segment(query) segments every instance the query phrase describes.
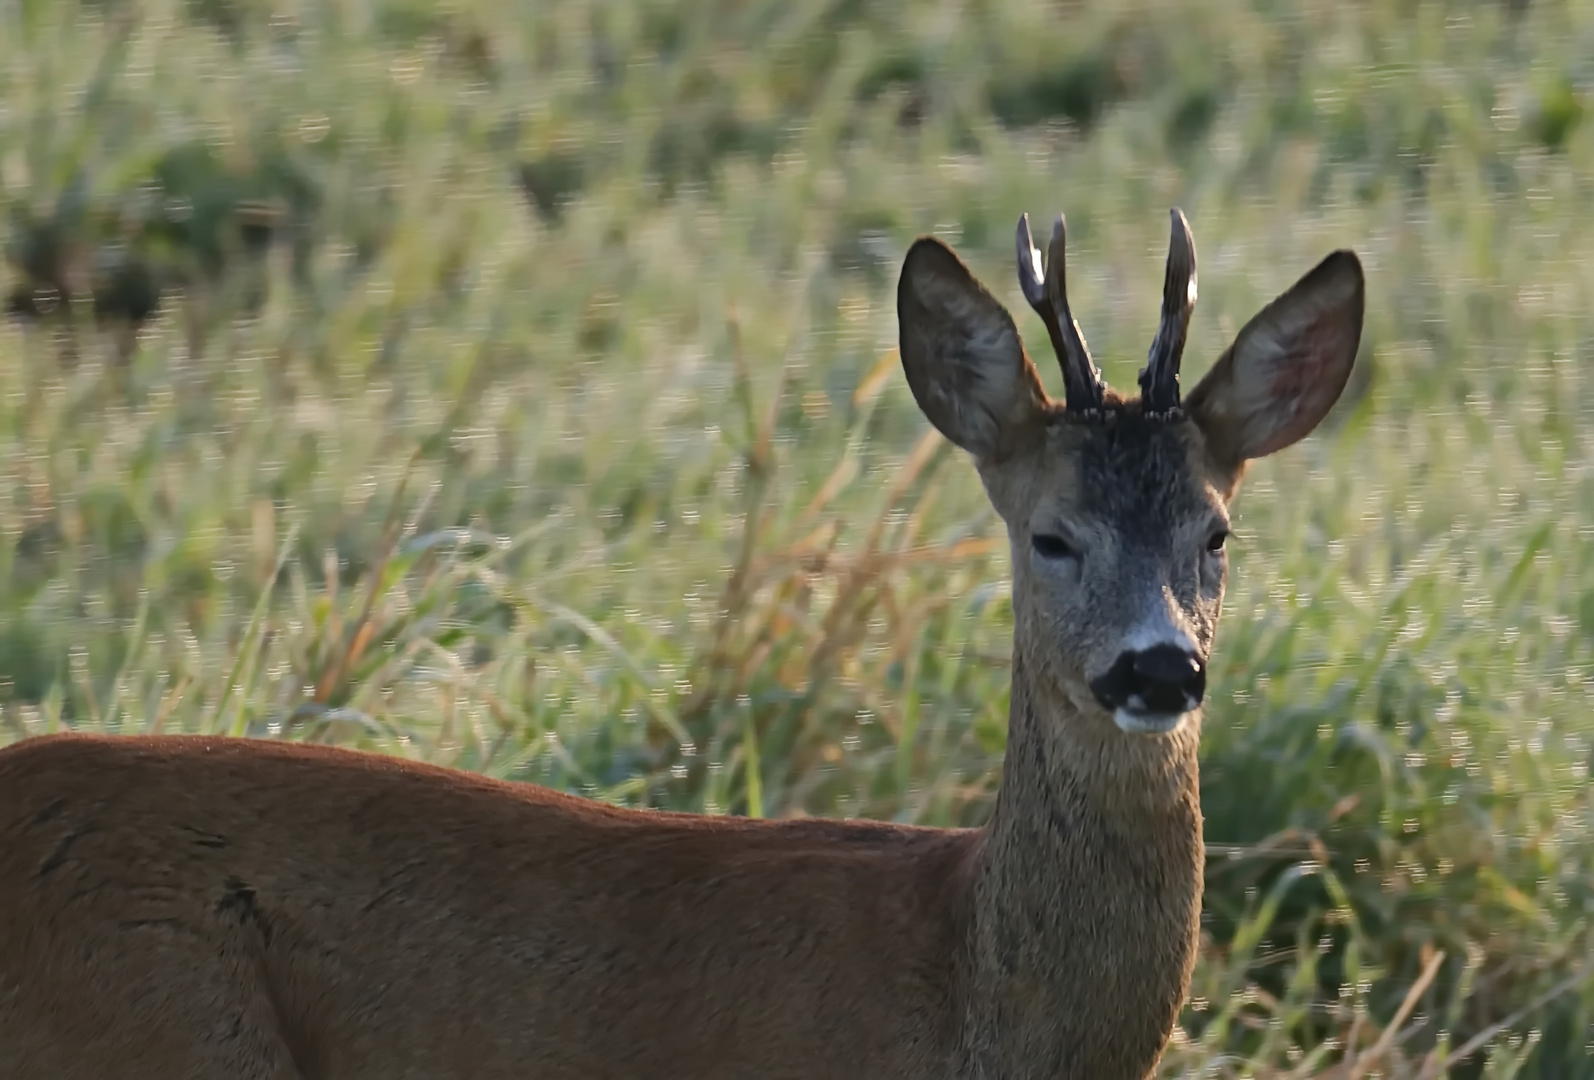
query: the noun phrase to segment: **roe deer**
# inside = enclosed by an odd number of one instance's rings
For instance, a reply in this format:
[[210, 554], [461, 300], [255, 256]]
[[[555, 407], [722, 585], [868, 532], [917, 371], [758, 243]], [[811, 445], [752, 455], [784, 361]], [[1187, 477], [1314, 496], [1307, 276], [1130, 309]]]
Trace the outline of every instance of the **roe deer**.
[[949, 830], [830, 820], [764, 821], [625, 810], [526, 785], [327, 747], [208, 737], [40, 737], [0, 751], [0, 1077], [10, 1080], [525, 1078], [529, 1080], [1024, 1080], [1139, 1080], [1155, 1067], [1186, 994], [1196, 943], [1204, 860], [1196, 770], [1199, 714], [1226, 575], [1227, 508], [1247, 462], [1295, 443], [1317, 425], [1345, 387], [1361, 333], [1365, 283], [1355, 254], [1336, 251], [1255, 317], [1181, 405], [1178, 372], [1195, 291], [1195, 252], [1183, 215], [1174, 210], [1161, 319], [1136, 399], [1105, 387], [1067, 308], [1061, 217], [1044, 266], [1021, 219], [1017, 256], [1022, 293], [1043, 318], [1064, 370], [1066, 401], [1050, 400], [1007, 312], [942, 242], [923, 237], [907, 253], [898, 288], [901, 357], [912, 393], [932, 424], [971, 456], [1010, 537], [1015, 625], [1008, 749], [993, 814], [983, 828]]

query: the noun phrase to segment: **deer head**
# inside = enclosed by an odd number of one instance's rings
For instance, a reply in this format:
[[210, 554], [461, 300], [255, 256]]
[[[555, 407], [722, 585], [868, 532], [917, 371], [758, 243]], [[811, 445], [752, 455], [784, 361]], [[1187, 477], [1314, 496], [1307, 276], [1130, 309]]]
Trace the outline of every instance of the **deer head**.
[[1361, 333], [1365, 291], [1361, 265], [1352, 251], [1335, 251], [1252, 319], [1182, 403], [1178, 372], [1196, 291], [1196, 254], [1185, 217], [1175, 208], [1160, 321], [1136, 399], [1123, 398], [1104, 384], [1068, 308], [1064, 272], [1065, 227], [1058, 216], [1045, 265], [1032, 244], [1027, 216], [1018, 223], [1017, 252], [1021, 290], [1045, 324], [1063, 370], [1065, 401], [1050, 399], [1008, 313], [946, 245], [929, 236], [914, 243], [906, 257], [898, 288], [900, 351], [910, 389], [924, 414], [949, 440], [972, 455], [990, 499], [1006, 525], [1011, 543], [1016, 656], [1039, 692], [1064, 697], [1082, 722], [1139, 736], [1171, 733], [1200, 708], [1226, 579], [1229, 508], [1248, 461], [1282, 450], [1309, 434], [1336, 402], [1350, 374]]

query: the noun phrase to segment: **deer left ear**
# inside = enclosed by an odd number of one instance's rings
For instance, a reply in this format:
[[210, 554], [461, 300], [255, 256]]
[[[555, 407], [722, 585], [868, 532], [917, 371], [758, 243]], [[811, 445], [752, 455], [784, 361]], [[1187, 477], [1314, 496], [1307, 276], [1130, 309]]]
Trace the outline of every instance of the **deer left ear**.
[[949, 440], [984, 462], [1000, 460], [1040, 430], [1048, 400], [1035, 367], [1026, 354], [1013, 320], [948, 247], [928, 236], [915, 242], [906, 256], [898, 288], [899, 347], [907, 382], [922, 412]]
[[1235, 341], [1186, 399], [1184, 408], [1201, 429], [1216, 460], [1229, 469], [1284, 449], [1309, 434], [1335, 404], [1347, 383], [1359, 345], [1365, 308], [1365, 282], [1360, 262], [1354, 253], [1344, 249], [1333, 253], [1260, 312], [1242, 329]]

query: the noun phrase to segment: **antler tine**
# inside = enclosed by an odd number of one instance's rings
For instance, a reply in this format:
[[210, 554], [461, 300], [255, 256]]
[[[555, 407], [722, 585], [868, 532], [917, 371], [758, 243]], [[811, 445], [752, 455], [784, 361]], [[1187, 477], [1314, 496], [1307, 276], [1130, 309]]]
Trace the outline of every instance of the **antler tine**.
[[1100, 375], [1067, 305], [1065, 281], [1066, 230], [1063, 216], [1059, 214], [1055, 222], [1043, 275], [1041, 255], [1034, 245], [1027, 213], [1019, 219], [1016, 237], [1018, 277], [1026, 300], [1044, 322], [1064, 375], [1065, 399], [1068, 409], [1087, 413], [1100, 409], [1103, 403], [1103, 386]]
[[1050, 321], [1048, 313], [1042, 309], [1046, 306], [1043, 266], [1040, 253], [1034, 246], [1027, 213], [1023, 213], [1019, 220], [1016, 237], [1017, 270], [1021, 288], [1027, 301], [1047, 323], [1050, 329]]
[[1166, 266], [1160, 326], [1149, 353], [1148, 362], [1139, 377], [1144, 413], [1150, 417], [1173, 418], [1178, 414], [1180, 404], [1178, 376], [1189, 323], [1197, 295], [1196, 251], [1189, 225], [1181, 210], [1176, 207], [1170, 211], [1172, 226]]

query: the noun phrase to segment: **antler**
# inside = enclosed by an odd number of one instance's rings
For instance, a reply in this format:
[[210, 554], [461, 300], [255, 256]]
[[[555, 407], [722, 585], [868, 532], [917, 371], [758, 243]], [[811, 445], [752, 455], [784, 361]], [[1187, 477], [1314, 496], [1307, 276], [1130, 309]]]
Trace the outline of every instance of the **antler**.
[[1045, 324], [1063, 372], [1067, 408], [1087, 415], [1103, 408], [1104, 388], [1100, 373], [1092, 361], [1085, 343], [1067, 305], [1065, 282], [1065, 225], [1063, 216], [1059, 214], [1054, 225], [1043, 275], [1041, 253], [1034, 247], [1027, 213], [1020, 217], [1016, 237], [1018, 275], [1025, 298]]
[[1186, 219], [1177, 207], [1170, 211], [1172, 227], [1166, 266], [1161, 322], [1148, 356], [1148, 362], [1139, 377], [1144, 415], [1155, 418], [1173, 419], [1178, 415], [1180, 407], [1178, 376], [1188, 325], [1197, 295], [1196, 254], [1193, 238]]

